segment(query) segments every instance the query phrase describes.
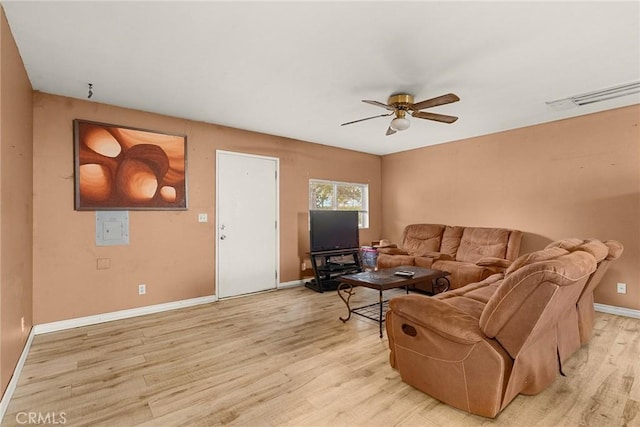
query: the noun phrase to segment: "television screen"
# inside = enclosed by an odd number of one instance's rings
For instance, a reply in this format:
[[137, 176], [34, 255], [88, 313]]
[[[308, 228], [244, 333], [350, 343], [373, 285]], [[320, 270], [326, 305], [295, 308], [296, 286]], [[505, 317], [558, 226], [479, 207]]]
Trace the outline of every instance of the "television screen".
[[310, 210], [310, 251], [315, 252], [344, 249], [359, 248], [358, 211]]

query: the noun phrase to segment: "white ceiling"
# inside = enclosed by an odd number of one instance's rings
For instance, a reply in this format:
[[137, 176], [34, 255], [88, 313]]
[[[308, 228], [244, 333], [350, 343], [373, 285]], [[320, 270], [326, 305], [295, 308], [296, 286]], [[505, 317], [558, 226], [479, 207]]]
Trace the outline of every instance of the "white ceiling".
[[[94, 86], [93, 101], [377, 154], [386, 154], [639, 103], [638, 94], [564, 111], [552, 111], [544, 102], [640, 80], [640, 2], [459, 2], [455, 1], [391, 2], [223, 2], [211, 1], [189, 2], [1, 1], [34, 90], [86, 100], [90, 81]], [[453, 125], [412, 118], [411, 129], [385, 137], [389, 116], [342, 127], [340, 123], [385, 113], [384, 109], [360, 102], [364, 99], [386, 102], [389, 95], [402, 91], [414, 94], [417, 102], [453, 91], [462, 101], [427, 110], [461, 117]]]

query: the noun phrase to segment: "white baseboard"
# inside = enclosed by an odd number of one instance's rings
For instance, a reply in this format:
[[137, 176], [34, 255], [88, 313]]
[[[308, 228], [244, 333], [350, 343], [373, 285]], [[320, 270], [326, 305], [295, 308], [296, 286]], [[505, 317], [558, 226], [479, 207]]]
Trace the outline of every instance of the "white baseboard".
[[596, 311], [611, 314], [627, 317], [636, 318], [640, 319], [640, 310], [631, 309], [622, 307], [613, 306], [596, 303], [595, 302], [594, 307]]
[[0, 401], [0, 423], [2, 422], [10, 401], [15, 390], [20, 376], [29, 352], [34, 335], [34, 328], [31, 328], [30, 332], [20, 357], [15, 367], [14, 372]]
[[[43, 324], [35, 325], [33, 329], [35, 335], [91, 325], [128, 318], [182, 308], [219, 301], [216, 295], [208, 296], [155, 305], [142, 307], [97, 315], [54, 322]], [[278, 289], [288, 288], [303, 285], [305, 280], [295, 280], [278, 284]]]
[[33, 329], [35, 335], [47, 333], [96, 324], [150, 314], [214, 302], [218, 300], [216, 295], [195, 298], [173, 302], [142, 307], [114, 312], [60, 321], [43, 324], [35, 325]]

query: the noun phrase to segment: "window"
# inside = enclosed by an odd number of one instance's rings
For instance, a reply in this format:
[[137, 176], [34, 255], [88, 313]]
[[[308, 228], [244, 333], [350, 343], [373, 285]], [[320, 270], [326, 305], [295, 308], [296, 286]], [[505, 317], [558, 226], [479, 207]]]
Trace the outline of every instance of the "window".
[[359, 228], [368, 228], [369, 223], [368, 212], [368, 185], [364, 184], [350, 183], [334, 181], [316, 180], [309, 180], [309, 210], [357, 210], [359, 213]]

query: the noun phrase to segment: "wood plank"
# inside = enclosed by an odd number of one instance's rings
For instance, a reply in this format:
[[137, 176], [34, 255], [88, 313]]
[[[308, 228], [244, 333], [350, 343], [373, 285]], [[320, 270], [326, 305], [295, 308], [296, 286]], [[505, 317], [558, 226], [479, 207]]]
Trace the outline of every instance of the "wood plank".
[[[640, 426], [640, 321], [597, 312], [593, 339], [566, 362], [564, 369], [567, 377], [559, 377], [551, 387], [536, 396], [519, 396], [494, 420], [474, 416], [441, 403], [402, 382], [398, 374], [388, 363], [388, 341], [378, 337], [378, 323], [355, 315], [345, 324], [337, 318], [346, 315], [346, 308], [335, 292], [317, 293], [301, 286], [172, 311], [36, 336], [1, 426], [20, 426], [15, 416], [20, 412], [64, 412], [68, 425], [142, 426], [219, 425], [292, 426], [382, 426], [395, 425], [448, 426], [507, 425], [568, 426]], [[355, 306], [378, 301], [378, 292], [358, 287], [350, 302]]]

